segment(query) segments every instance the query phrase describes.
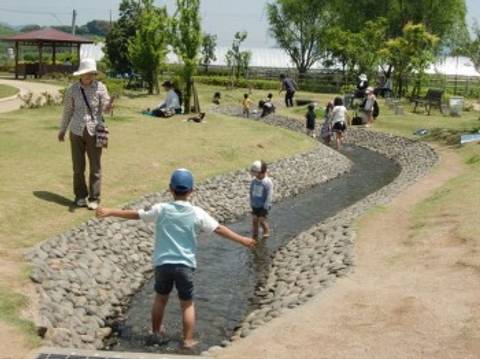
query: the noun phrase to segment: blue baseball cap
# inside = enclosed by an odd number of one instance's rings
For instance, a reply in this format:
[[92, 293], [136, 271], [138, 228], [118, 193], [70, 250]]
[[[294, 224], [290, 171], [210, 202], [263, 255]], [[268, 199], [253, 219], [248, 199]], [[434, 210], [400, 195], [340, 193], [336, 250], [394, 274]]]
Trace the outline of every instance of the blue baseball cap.
[[173, 191], [177, 193], [186, 193], [193, 190], [194, 183], [194, 179], [192, 174], [189, 170], [181, 168], [176, 170], [172, 173], [170, 182], [170, 186]]

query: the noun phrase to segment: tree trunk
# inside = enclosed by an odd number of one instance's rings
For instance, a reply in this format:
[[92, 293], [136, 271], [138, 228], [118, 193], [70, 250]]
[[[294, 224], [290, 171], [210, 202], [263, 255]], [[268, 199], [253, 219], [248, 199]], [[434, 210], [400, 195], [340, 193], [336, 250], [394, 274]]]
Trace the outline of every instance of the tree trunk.
[[191, 79], [187, 79], [186, 84], [184, 98], [184, 112], [185, 114], [189, 114], [190, 113], [191, 105], [191, 101], [192, 81]]

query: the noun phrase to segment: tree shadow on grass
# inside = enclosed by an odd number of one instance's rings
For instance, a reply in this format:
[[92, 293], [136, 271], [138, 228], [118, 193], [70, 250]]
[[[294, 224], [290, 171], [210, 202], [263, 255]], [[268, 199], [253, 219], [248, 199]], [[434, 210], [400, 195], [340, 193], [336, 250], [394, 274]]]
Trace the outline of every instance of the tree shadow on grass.
[[34, 191], [33, 194], [36, 197], [45, 201], [50, 202], [57, 204], [61, 206], [68, 207], [69, 212], [74, 212], [76, 208], [76, 207], [75, 203], [71, 200], [65, 197], [58, 194], [47, 191]]

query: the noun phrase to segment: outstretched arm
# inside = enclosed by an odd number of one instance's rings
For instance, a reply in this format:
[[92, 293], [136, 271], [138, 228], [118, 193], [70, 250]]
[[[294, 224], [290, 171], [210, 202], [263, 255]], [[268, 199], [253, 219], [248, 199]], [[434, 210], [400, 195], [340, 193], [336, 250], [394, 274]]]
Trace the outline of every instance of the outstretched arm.
[[241, 244], [246, 247], [252, 249], [256, 246], [256, 241], [251, 238], [242, 236], [231, 230], [227, 227], [220, 224], [214, 232], [219, 235], [225, 238]]
[[117, 209], [105, 208], [99, 207], [96, 211], [96, 218], [117, 217], [132, 220], [136, 220], [140, 219], [139, 215], [137, 210], [127, 210]]

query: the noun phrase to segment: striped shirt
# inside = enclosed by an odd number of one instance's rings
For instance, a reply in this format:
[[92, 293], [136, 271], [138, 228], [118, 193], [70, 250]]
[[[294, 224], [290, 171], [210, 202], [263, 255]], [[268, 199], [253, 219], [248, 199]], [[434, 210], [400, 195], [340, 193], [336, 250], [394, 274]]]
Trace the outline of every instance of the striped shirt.
[[[110, 102], [110, 97], [104, 84], [98, 81], [94, 80], [91, 85], [87, 86], [81, 85], [80, 81], [74, 84], [66, 91], [64, 101], [64, 107], [63, 116], [60, 125], [61, 132], [65, 132], [70, 125], [70, 130], [74, 135], [82, 136], [85, 128], [86, 127], [89, 134], [93, 136], [95, 133], [95, 128], [102, 116], [103, 112]], [[82, 95], [81, 88], [83, 88], [94, 117], [93, 119]]]

